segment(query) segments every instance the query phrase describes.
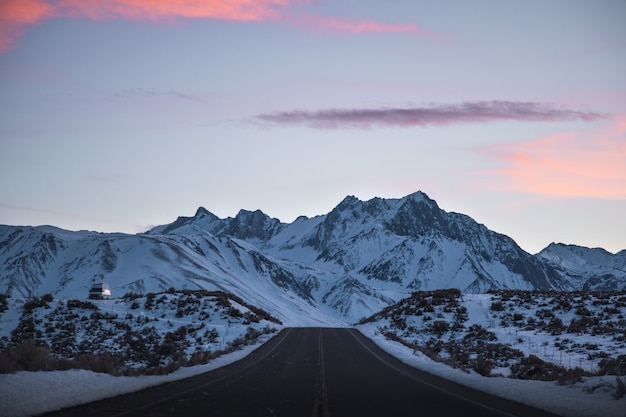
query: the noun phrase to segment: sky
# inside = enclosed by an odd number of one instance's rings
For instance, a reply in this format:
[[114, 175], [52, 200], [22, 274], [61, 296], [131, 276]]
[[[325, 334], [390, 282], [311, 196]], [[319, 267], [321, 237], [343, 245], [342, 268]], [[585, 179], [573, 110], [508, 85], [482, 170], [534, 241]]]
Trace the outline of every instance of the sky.
[[626, 2], [622, 0], [487, 1], [251, 0], [189, 1], [127, 0], [0, 0], [0, 225], [53, 225], [71, 230], [137, 233], [194, 213], [200, 205], [220, 217], [234, 217], [240, 209], [259, 210], [284, 222], [327, 213], [346, 196], [399, 198], [419, 190], [436, 200], [443, 210], [465, 213], [491, 229], [510, 236], [525, 250], [535, 254], [553, 241], [602, 248], [615, 252], [626, 248]]

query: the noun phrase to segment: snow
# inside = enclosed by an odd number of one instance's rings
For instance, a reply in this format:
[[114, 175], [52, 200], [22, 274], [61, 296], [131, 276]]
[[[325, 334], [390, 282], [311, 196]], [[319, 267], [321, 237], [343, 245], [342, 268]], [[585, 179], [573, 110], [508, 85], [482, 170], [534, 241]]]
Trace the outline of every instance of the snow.
[[39, 231], [43, 233], [50, 233], [63, 240], [69, 241], [70, 240], [79, 240], [95, 236], [97, 236], [99, 232], [82, 230], [80, 231], [71, 231], [48, 225], [34, 227], [34, 229]]
[[[42, 372], [22, 372], [0, 375], [0, 401], [3, 417], [19, 417], [30, 416], [103, 399], [203, 373], [227, 365], [243, 358], [258, 348], [259, 344], [217, 358], [208, 364], [180, 369], [172, 374], [157, 376], [118, 377], [81, 370]], [[593, 377], [572, 386], [558, 386], [554, 382], [526, 381], [498, 377], [486, 378], [474, 373], [467, 373], [433, 361], [423, 355], [397, 343], [387, 340], [376, 331], [376, 326], [372, 324], [358, 327], [360, 331], [372, 340], [381, 348], [411, 366], [445, 378], [495, 395], [524, 403], [566, 417], [588, 417], [593, 416], [624, 417], [626, 405], [623, 400], [614, 400], [610, 395], [611, 385], [615, 383], [614, 377]], [[584, 391], [595, 385], [603, 386], [590, 395]], [[263, 336], [263, 341], [267, 341], [272, 336]]]
[[551, 265], [558, 270], [568, 272], [571, 276], [576, 277], [580, 281], [583, 277], [588, 277], [612, 276], [617, 278], [617, 289], [623, 289], [625, 285], [624, 280], [626, 277], [626, 252], [623, 251], [616, 254], [612, 254], [604, 249], [600, 248], [587, 248], [579, 246], [552, 243], [546, 248], [537, 254], [538, 258]]
[[[128, 377], [117, 377], [105, 374], [82, 370], [57, 371], [45, 372], [28, 372], [22, 371], [15, 374], [0, 374], [0, 400], [2, 417], [18, 417], [31, 416], [91, 402], [140, 390], [149, 387], [186, 378], [222, 367], [242, 359], [258, 348], [261, 344], [247, 346], [242, 349], [217, 358], [205, 365], [182, 368], [168, 375]], [[272, 336], [262, 336], [261, 341], [267, 341]]]
[[[585, 378], [585, 382], [575, 384], [571, 386], [560, 386], [554, 382], [521, 380], [498, 377], [486, 378], [474, 372], [466, 373], [462, 371], [434, 361], [419, 352], [414, 352], [410, 349], [400, 344], [386, 339], [383, 335], [379, 334], [374, 324], [359, 326], [359, 330], [373, 341], [382, 349], [408, 365], [427, 372], [475, 389], [532, 406], [565, 417], [588, 417], [592, 416], [613, 417], [624, 417], [626, 413], [626, 405], [624, 400], [616, 400], [611, 397], [610, 392], [615, 390], [615, 377], [610, 376]], [[592, 394], [586, 393], [595, 386], [601, 386]]]

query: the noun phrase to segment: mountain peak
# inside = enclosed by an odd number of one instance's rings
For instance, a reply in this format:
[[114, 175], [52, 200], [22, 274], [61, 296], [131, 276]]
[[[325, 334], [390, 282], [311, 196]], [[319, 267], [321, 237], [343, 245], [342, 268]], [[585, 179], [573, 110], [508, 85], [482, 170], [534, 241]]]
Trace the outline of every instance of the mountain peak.
[[240, 239], [255, 238], [263, 240], [268, 240], [277, 232], [281, 229], [283, 225], [278, 219], [272, 218], [264, 213], [260, 210], [250, 211], [242, 209], [238, 213], [234, 219], [231, 219], [225, 232]]
[[197, 217], [197, 216], [209, 214], [209, 211], [205, 208], [201, 206], [197, 209], [195, 216]]
[[204, 207], [200, 206], [197, 210], [194, 216], [189, 218], [179, 218], [178, 220], [183, 219], [185, 224], [193, 223], [207, 226], [206, 225], [219, 219], [217, 216], [210, 212], [206, 209]]
[[241, 208], [235, 217], [236, 218], [246, 218], [251, 216], [257, 218], [262, 218], [269, 217], [269, 216], [259, 209], [252, 211], [246, 210]]
[[195, 214], [193, 217], [179, 216], [174, 222], [165, 225], [157, 226], [146, 232], [148, 234], [167, 234], [176, 231], [178, 233], [186, 227], [184, 226], [199, 225], [204, 228], [205, 227], [219, 218], [201, 206], [197, 209]]
[[423, 199], [430, 200], [430, 199], [425, 193], [420, 190], [417, 191], [412, 193], [405, 196], [405, 198], [410, 199]]
[[336, 207], [336, 209], [342, 210], [351, 207], [360, 202], [358, 198], [353, 195], [347, 195]]
[[421, 191], [416, 191], [416, 192], [409, 194], [400, 200], [406, 201], [410, 201], [416, 203], [426, 203], [430, 209], [431, 208], [438, 207], [437, 203], [433, 200], [425, 193]]

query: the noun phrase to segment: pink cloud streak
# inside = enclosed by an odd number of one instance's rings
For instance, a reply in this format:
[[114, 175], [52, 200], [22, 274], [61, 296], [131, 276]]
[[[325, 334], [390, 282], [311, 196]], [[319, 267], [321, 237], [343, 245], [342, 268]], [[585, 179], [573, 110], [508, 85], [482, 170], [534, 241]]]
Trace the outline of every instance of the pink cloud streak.
[[391, 33], [411, 33], [435, 39], [445, 39], [444, 36], [428, 31], [423, 30], [415, 23], [399, 24], [395, 24], [369, 20], [356, 21], [325, 16], [314, 16], [306, 14], [297, 16], [283, 15], [278, 18], [296, 26], [312, 28], [357, 34], [362, 33], [378, 33], [382, 32]]
[[254, 21], [283, 22], [299, 27], [311, 27], [327, 30], [352, 33], [377, 32], [414, 33], [434, 38], [439, 35], [421, 30], [416, 23], [400, 24], [392, 24], [371, 20], [355, 21], [323, 16], [316, 16], [305, 14], [298, 16], [289, 13], [289, 9], [302, 4], [300, 0], [117, 0], [1, 0], [0, 5], [0, 54], [11, 48], [28, 27], [50, 19], [63, 17], [84, 18], [96, 20], [122, 19], [160, 21], [169, 21], [179, 18], [198, 18], [245, 22]]
[[276, 8], [288, 5], [288, 0], [172, 0], [165, 1], [160, 0], [59, 0], [56, 9], [60, 14], [72, 17], [85, 17], [97, 20], [118, 18], [136, 20], [166, 20], [178, 17], [189, 18], [210, 18], [223, 20], [244, 21], [255, 21], [264, 20], [277, 15]]
[[574, 120], [591, 121], [603, 118], [601, 114], [570, 109], [541, 103], [501, 101], [484, 101], [480, 102], [468, 102], [457, 104], [444, 104], [406, 108], [343, 109], [334, 109], [314, 111], [292, 111], [278, 112], [258, 115], [255, 119], [280, 125], [303, 125], [314, 128], [370, 128], [374, 126], [393, 127], [425, 127], [431, 125], [446, 125], [462, 123], [483, 123], [499, 121], [514, 121], [537, 122], [568, 121]]
[[526, 142], [502, 144], [488, 149], [485, 152], [503, 163], [505, 167], [487, 172], [501, 181], [496, 188], [557, 196], [582, 196], [615, 199], [626, 199], [626, 114], [621, 116], [613, 126], [605, 131], [590, 134], [578, 132], [562, 132]]

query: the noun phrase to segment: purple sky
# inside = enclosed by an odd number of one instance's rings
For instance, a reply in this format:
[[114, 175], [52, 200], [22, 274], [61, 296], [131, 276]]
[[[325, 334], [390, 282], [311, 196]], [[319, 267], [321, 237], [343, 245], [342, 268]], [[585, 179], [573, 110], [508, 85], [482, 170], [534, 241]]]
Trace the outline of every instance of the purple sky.
[[494, 230], [509, 235], [528, 252], [537, 252], [553, 241], [605, 248], [613, 253], [626, 247], [626, 2], [618, 0], [580, 1], [357, 1], [271, 0], [267, 1], [47, 0], [4, 0], [0, 2], [0, 223], [19, 225], [51, 224], [73, 230], [137, 232], [193, 214], [199, 205], [221, 217], [234, 216], [239, 209], [260, 210], [283, 221], [327, 213], [346, 196], [397, 198], [421, 189], [445, 210], [465, 213]]

